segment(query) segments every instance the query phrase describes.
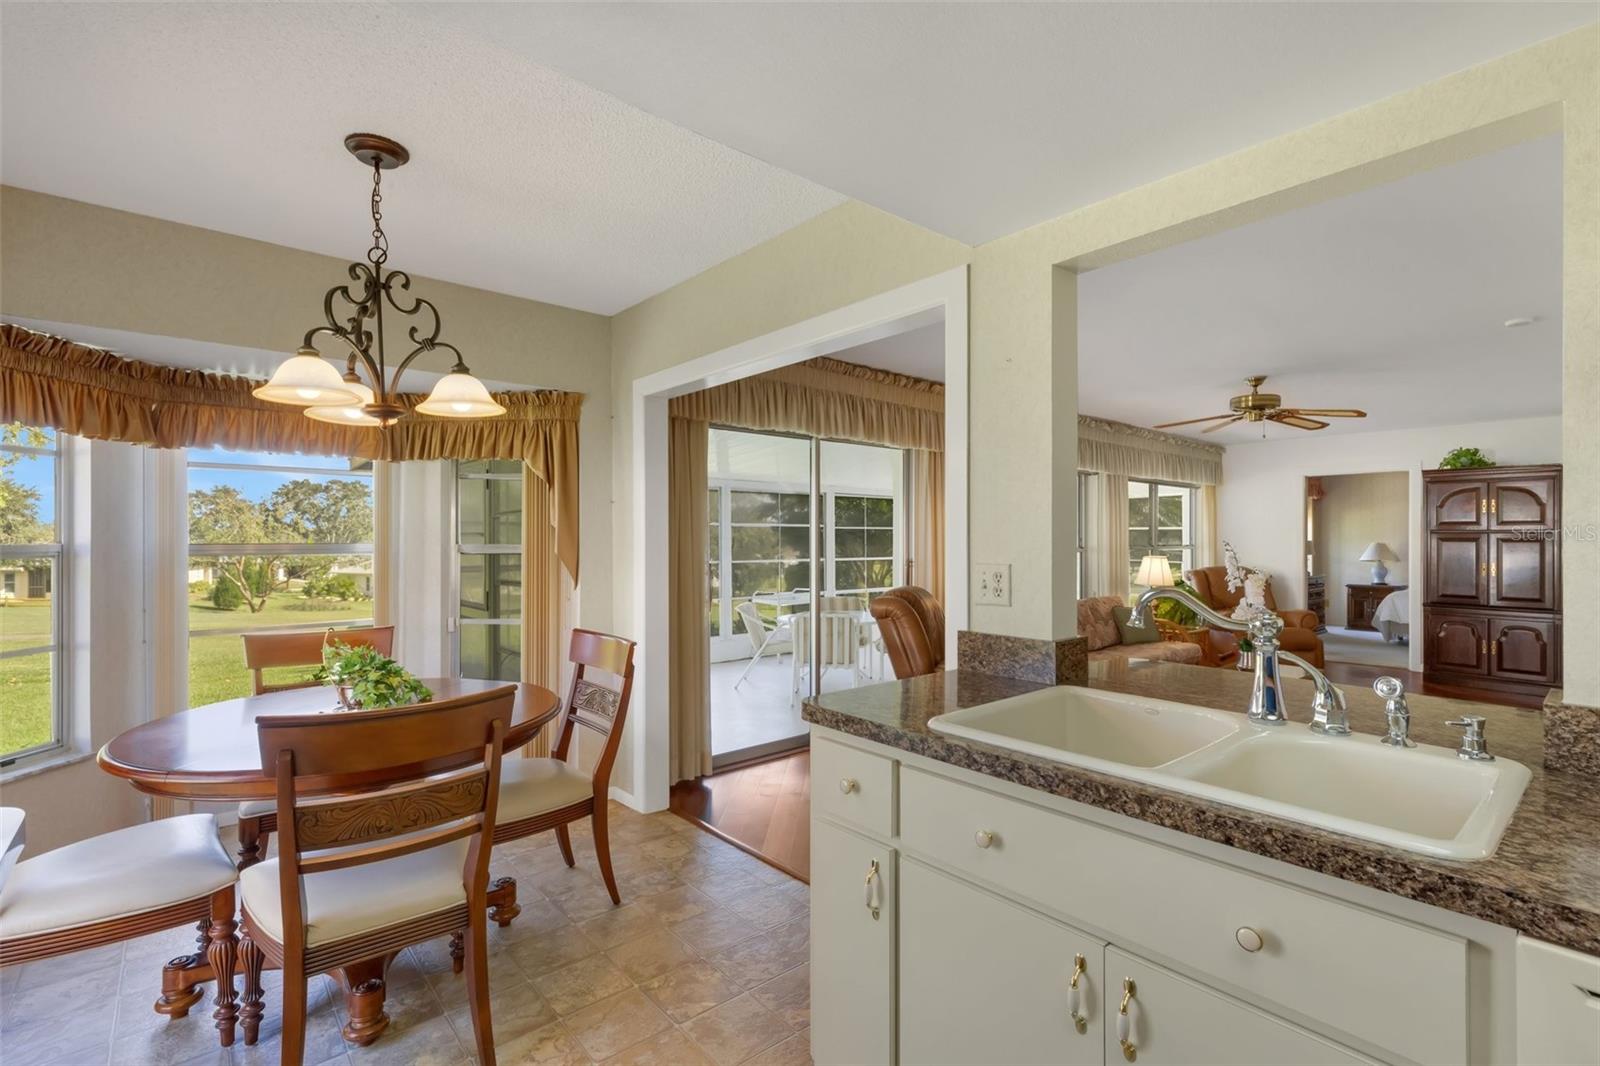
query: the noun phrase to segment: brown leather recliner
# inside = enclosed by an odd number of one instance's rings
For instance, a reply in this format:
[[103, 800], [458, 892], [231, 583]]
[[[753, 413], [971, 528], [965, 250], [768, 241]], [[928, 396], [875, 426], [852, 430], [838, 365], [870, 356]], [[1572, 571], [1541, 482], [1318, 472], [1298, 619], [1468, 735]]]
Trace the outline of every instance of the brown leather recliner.
[[945, 649], [945, 623], [942, 605], [929, 591], [915, 586], [903, 586], [888, 591], [874, 598], [870, 605], [871, 615], [877, 620], [884, 647], [897, 677], [901, 679], [938, 672], [943, 669]]
[[[1323, 645], [1316, 631], [1318, 621], [1314, 612], [1296, 609], [1281, 610], [1277, 607], [1269, 578], [1265, 591], [1265, 605], [1284, 620], [1284, 627], [1279, 639], [1280, 648], [1302, 657], [1320, 669], [1324, 666]], [[1242, 598], [1242, 590], [1228, 590], [1225, 566], [1200, 567], [1190, 572], [1190, 578], [1200, 599], [1209, 606], [1223, 614], [1231, 614]]]

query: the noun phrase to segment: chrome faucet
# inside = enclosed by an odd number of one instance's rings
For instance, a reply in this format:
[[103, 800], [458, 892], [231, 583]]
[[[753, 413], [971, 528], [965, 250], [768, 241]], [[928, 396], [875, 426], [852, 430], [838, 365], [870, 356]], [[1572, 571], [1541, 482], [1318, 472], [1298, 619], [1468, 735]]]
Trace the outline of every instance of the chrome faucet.
[[1342, 690], [1330, 682], [1325, 675], [1299, 656], [1279, 650], [1279, 657], [1302, 669], [1315, 685], [1315, 694], [1312, 706], [1313, 718], [1309, 728], [1314, 732], [1326, 735], [1342, 736], [1350, 734], [1347, 702]]
[[[1190, 594], [1174, 587], [1152, 587], [1139, 596], [1131, 613], [1132, 623], [1142, 628], [1151, 624], [1151, 606], [1157, 599], [1170, 599], [1190, 609], [1213, 626], [1246, 634], [1254, 651], [1254, 679], [1247, 717], [1256, 723], [1278, 725], [1287, 722], [1283, 707], [1278, 664], [1279, 655], [1278, 638], [1284, 625], [1280, 617], [1270, 612], [1259, 612], [1248, 620], [1241, 620], [1222, 615]], [[1328, 684], [1318, 671], [1305, 667], [1323, 683]]]
[[1381, 739], [1384, 744], [1401, 748], [1408, 748], [1417, 746], [1409, 737], [1410, 712], [1405, 698], [1404, 685], [1399, 679], [1391, 676], [1381, 676], [1373, 684], [1373, 692], [1385, 700], [1385, 708], [1387, 731], [1385, 736]]

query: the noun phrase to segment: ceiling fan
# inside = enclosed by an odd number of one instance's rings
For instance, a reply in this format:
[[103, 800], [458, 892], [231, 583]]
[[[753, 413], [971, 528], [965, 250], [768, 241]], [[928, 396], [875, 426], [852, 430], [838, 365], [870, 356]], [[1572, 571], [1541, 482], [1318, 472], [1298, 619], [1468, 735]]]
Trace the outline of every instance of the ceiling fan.
[[1254, 423], [1271, 421], [1298, 429], [1312, 431], [1326, 428], [1330, 423], [1319, 419], [1328, 417], [1351, 418], [1365, 418], [1366, 412], [1355, 409], [1318, 409], [1283, 407], [1280, 395], [1260, 392], [1258, 387], [1266, 381], [1265, 374], [1245, 378], [1251, 392], [1231, 397], [1229, 404], [1232, 413], [1155, 425], [1155, 429], [1165, 429], [1207, 422], [1217, 422], [1201, 432], [1210, 433], [1241, 421]]

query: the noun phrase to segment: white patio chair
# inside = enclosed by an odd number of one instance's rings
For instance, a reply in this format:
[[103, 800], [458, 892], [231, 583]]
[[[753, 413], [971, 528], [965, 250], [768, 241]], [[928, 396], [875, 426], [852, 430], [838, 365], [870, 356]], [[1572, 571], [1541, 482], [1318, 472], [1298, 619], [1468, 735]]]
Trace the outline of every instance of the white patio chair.
[[770, 651], [779, 657], [794, 650], [793, 637], [793, 614], [779, 616], [775, 624], [769, 627], [761, 617], [755, 605], [747, 601], [737, 605], [735, 609], [744, 623], [746, 634], [750, 638], [754, 653], [734, 685], [736, 690], [764, 654]]

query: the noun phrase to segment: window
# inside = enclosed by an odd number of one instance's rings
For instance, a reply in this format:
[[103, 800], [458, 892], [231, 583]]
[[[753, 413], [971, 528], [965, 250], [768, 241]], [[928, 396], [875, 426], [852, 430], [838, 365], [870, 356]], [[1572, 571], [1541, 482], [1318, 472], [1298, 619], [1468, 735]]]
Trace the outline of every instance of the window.
[[1195, 489], [1190, 486], [1166, 484], [1129, 479], [1128, 484], [1129, 508], [1129, 548], [1130, 582], [1135, 582], [1141, 559], [1147, 554], [1165, 554], [1169, 559], [1175, 579], [1193, 566], [1194, 538]]
[[[247, 631], [372, 625], [374, 507], [371, 461], [317, 456], [194, 449], [188, 453], [189, 596], [188, 694], [191, 707], [250, 693], [251, 677], [244, 665], [239, 636]], [[306, 677], [307, 669], [271, 671], [267, 679], [278, 684]]]
[[[810, 495], [804, 492], [753, 491], [746, 489], [730, 489], [728, 522], [730, 551], [731, 609], [749, 600], [752, 594], [784, 591], [809, 587], [811, 570], [809, 539]], [[734, 613], [730, 633], [745, 633], [742, 619]]]
[[1076, 594], [1078, 599], [1084, 599], [1087, 586], [1086, 565], [1089, 521], [1087, 513], [1090, 499], [1090, 479], [1094, 477], [1094, 473], [1081, 471], [1077, 475], [1077, 498], [1076, 521], [1077, 544], [1076, 553]]
[[876, 594], [895, 586], [895, 508], [893, 497], [830, 494], [832, 526], [831, 538], [833, 549], [830, 565], [830, 588], [841, 594]]
[[721, 634], [721, 584], [720, 580], [721, 544], [721, 508], [722, 488], [713, 486], [709, 491], [707, 562], [707, 578], [708, 636], [714, 638]]
[[521, 636], [523, 464], [515, 460], [479, 460], [458, 462], [456, 479], [458, 624], [456, 628], [456, 664], [460, 676], [492, 680], [517, 681], [521, 680]]
[[66, 457], [61, 448], [61, 437], [53, 431], [12, 424], [0, 427], [0, 765], [60, 746], [64, 738], [65, 706], [62, 652], [65, 647], [61, 592], [65, 565], [62, 538]]

